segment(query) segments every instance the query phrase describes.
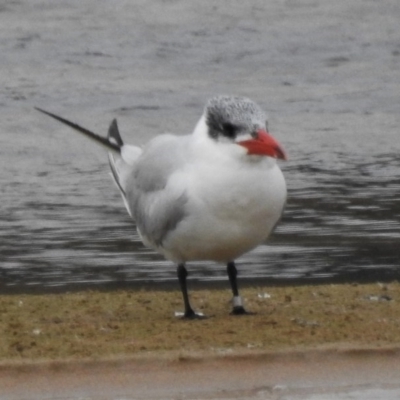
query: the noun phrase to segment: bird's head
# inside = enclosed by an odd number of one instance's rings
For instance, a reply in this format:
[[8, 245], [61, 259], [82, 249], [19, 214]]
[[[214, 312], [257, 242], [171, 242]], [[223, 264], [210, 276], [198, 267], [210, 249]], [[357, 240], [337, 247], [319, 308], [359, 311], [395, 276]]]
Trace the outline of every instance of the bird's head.
[[273, 158], [286, 160], [286, 155], [284, 151], [277, 141], [268, 133], [267, 126], [266, 115], [258, 105], [248, 98], [229, 96], [219, 96], [210, 99], [207, 103], [204, 116], [208, 135], [212, 140], [225, 143], [232, 143], [244, 147], [249, 155], [268, 156]]

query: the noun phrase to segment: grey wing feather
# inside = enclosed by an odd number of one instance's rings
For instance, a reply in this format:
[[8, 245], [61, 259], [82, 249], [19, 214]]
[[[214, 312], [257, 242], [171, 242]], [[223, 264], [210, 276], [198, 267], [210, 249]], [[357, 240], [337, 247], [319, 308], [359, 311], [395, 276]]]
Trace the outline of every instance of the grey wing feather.
[[109, 150], [111, 150], [117, 153], [120, 153], [120, 146], [117, 144], [110, 141], [109, 138], [105, 138], [81, 126], [66, 119], [55, 114], [49, 112], [37, 107], [34, 108], [42, 113], [47, 115], [77, 131], [81, 133], [87, 137], [93, 140], [97, 143], [105, 147]]
[[131, 217], [133, 216], [127, 199], [125, 190], [121, 182], [121, 173], [118, 169], [117, 164], [117, 162], [111, 153], [108, 154], [110, 168], [111, 170], [112, 176], [115, 183], [119, 189], [125, 206], [128, 212]]
[[186, 193], [178, 188], [172, 189], [167, 187], [168, 181], [173, 174], [183, 168], [186, 162], [185, 156], [187, 152], [187, 137], [178, 137], [171, 135], [162, 135], [150, 142], [143, 154], [141, 149], [134, 146], [124, 145], [118, 130], [117, 122], [115, 118], [110, 125], [107, 139], [83, 127], [59, 116], [39, 108], [35, 109], [51, 117], [81, 133], [110, 150], [118, 154], [117, 159], [109, 152], [109, 162], [113, 179], [119, 189], [128, 212], [137, 222], [138, 228], [149, 244], [155, 246], [160, 246], [168, 233], [174, 230], [185, 215], [185, 205], [187, 201]]
[[[117, 168], [115, 159], [111, 153], [109, 153], [109, 163], [111, 170], [113, 178], [117, 186], [120, 190], [124, 200], [124, 203], [126, 199], [125, 196], [125, 191], [120, 182], [119, 173]], [[111, 123], [109, 128], [107, 137], [110, 141], [114, 140], [120, 148], [124, 145], [121, 137], [119, 131], [116, 119], [114, 119]]]
[[153, 247], [157, 247], [162, 246], [163, 242], [167, 235], [175, 229], [179, 223], [185, 216], [185, 205], [187, 201], [187, 195], [183, 192], [180, 196], [168, 198], [161, 193], [157, 192], [142, 194], [137, 198], [136, 207], [135, 219], [139, 230], [145, 242]]
[[110, 125], [107, 138], [110, 142], [115, 142], [120, 148], [120, 156], [116, 159], [110, 152], [108, 155], [110, 167], [113, 179], [119, 189], [126, 208], [130, 216], [133, 216], [129, 203], [126, 196], [126, 188], [127, 182], [134, 169], [134, 166], [142, 151], [139, 147], [124, 145], [123, 141], [120, 135], [116, 119], [114, 119]]
[[161, 246], [163, 241], [168, 234], [173, 231], [185, 215], [186, 194], [182, 188], [172, 187], [167, 185], [172, 175], [184, 169], [186, 161], [185, 154], [186, 138], [169, 135], [162, 135], [149, 144], [136, 164], [134, 173], [128, 186], [127, 199], [140, 232], [144, 240], [154, 247]]

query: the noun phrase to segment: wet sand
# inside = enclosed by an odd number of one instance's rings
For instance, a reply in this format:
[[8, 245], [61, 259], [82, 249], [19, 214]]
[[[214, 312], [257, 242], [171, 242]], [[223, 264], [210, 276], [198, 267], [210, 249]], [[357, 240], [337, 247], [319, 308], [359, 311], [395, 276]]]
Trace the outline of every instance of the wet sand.
[[239, 352], [226, 356], [211, 356], [204, 353], [196, 353], [178, 356], [174, 353], [153, 354], [129, 359], [117, 359], [105, 361], [58, 362], [13, 364], [3, 365], [0, 369], [1, 400], [60, 398], [65, 399], [272, 399], [277, 400], [371, 398], [389, 400], [400, 394], [400, 348], [385, 349], [328, 349], [276, 352]]
[[17, 294], [0, 296], [1, 361], [0, 366], [0, 400], [35, 399], [95, 400], [150, 399], [222, 399], [327, 400], [331, 399], [382, 400], [396, 399], [400, 396], [399, 283], [387, 284], [343, 285], [321, 285], [290, 287], [243, 288], [245, 305], [257, 314], [237, 317], [229, 315], [229, 290], [197, 290], [191, 292], [193, 303], [211, 317], [205, 320], [184, 321], [173, 317], [173, 311], [181, 306], [180, 292], [176, 291], [143, 291], [84, 292], [40, 295]]
[[190, 290], [192, 307], [209, 318], [198, 320], [185, 320], [175, 317], [175, 313], [182, 311], [182, 296], [179, 290], [169, 291], [141, 290], [134, 291], [118, 290], [109, 292], [89, 291], [53, 294], [30, 294], [0, 295], [0, 360], [28, 361], [41, 359], [58, 360], [100, 359], [168, 351], [193, 352], [209, 352], [217, 354], [227, 354], [248, 349], [263, 351], [290, 350], [301, 346], [305, 348], [318, 348], [322, 346], [374, 346], [388, 347], [400, 345], [400, 283], [394, 282], [386, 284], [367, 284], [315, 285], [271, 287], [248, 287], [240, 289], [245, 307], [254, 314], [241, 316], [230, 316], [232, 294], [228, 288], [217, 290]]

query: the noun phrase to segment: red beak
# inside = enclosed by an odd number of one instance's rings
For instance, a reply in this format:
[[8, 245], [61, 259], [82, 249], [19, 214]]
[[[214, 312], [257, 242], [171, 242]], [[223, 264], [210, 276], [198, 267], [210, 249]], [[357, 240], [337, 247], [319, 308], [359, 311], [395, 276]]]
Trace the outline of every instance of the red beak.
[[248, 149], [248, 155], [262, 155], [284, 160], [287, 160], [287, 156], [283, 149], [277, 141], [266, 131], [262, 129], [257, 131], [257, 136], [256, 138], [243, 141], [236, 143]]

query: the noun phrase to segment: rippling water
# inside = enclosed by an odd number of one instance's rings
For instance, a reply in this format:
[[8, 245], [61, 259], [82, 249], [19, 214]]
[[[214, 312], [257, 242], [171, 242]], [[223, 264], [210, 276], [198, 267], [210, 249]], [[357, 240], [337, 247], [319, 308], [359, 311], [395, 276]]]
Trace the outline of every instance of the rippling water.
[[[0, 217], [0, 274], [2, 289], [88, 284], [175, 280], [175, 268], [141, 244], [109, 175], [106, 154], [84, 139], [33, 110], [36, 105], [55, 112], [104, 134], [110, 120], [116, 116], [126, 142], [141, 144], [160, 132], [188, 133], [193, 128], [208, 97], [218, 93], [245, 94], [260, 103], [270, 114], [270, 129], [289, 153], [290, 161], [281, 164], [288, 184], [288, 205], [281, 223], [269, 243], [238, 259], [241, 278], [251, 279], [316, 279], [321, 278], [382, 280], [399, 278], [400, 194], [400, 30], [399, 26], [400, 8], [397, 1], [336, 3], [304, 1], [255, 2], [251, 6], [237, 2], [225, 7], [206, 2], [197, 8], [184, 2], [75, 1], [61, 2], [20, 0], [0, 6], [1, 91], [0, 96], [0, 187], [2, 203]], [[210, 263], [194, 263], [188, 266], [192, 277], [201, 280], [225, 280], [224, 266]]]

